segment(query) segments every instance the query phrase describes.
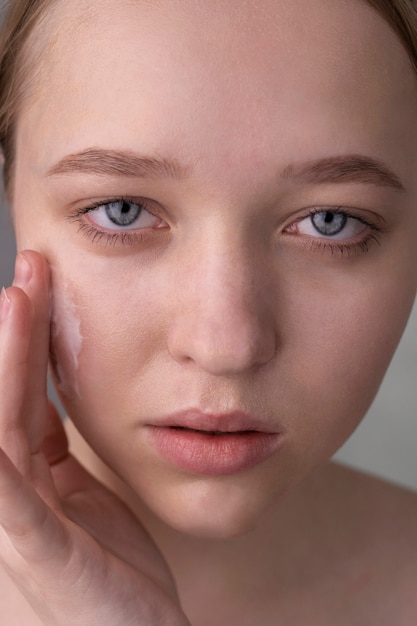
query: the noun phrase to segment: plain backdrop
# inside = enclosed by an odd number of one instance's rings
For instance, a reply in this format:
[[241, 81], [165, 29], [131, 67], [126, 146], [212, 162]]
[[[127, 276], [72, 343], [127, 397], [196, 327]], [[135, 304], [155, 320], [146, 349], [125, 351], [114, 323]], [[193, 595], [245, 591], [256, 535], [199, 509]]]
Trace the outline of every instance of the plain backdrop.
[[[356, 431], [335, 457], [342, 462], [370, 472], [417, 490], [417, 305], [379, 393], [367, 416]], [[0, 201], [0, 285], [7, 285], [12, 281], [15, 247], [13, 233], [8, 215]]]

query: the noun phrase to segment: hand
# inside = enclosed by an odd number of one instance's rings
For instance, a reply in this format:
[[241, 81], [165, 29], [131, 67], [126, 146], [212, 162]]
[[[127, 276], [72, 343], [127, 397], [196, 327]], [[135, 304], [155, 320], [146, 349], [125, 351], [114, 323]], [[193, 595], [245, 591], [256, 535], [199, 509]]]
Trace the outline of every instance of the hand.
[[136, 517], [118, 498], [97, 481], [69, 454], [66, 436], [56, 411], [47, 398], [46, 386], [49, 340], [49, 270], [46, 262], [37, 252], [28, 251], [18, 255], [14, 285], [2, 293], [0, 313], [0, 561], [45, 625], [61, 626], [190, 626], [180, 607], [174, 580], [162, 555]]

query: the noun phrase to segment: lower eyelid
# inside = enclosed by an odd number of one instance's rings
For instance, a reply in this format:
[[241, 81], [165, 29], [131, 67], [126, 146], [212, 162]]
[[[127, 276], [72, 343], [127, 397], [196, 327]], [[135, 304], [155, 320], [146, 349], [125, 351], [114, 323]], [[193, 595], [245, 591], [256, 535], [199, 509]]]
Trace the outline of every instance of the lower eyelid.
[[84, 221], [79, 220], [79, 225], [78, 232], [82, 234], [85, 238], [90, 240], [94, 244], [99, 244], [104, 247], [129, 246], [136, 245], [149, 239], [150, 237], [149, 233], [145, 232], [150, 229], [142, 229], [118, 231], [107, 231], [98, 229], [95, 226]]
[[368, 252], [373, 245], [381, 245], [380, 239], [377, 233], [369, 233], [367, 236], [358, 241], [346, 243], [339, 241], [330, 242], [329, 240], [323, 239], [306, 238], [306, 242], [304, 245], [309, 247], [312, 251], [330, 254], [332, 257], [337, 256], [340, 258], [346, 258], [357, 257]]

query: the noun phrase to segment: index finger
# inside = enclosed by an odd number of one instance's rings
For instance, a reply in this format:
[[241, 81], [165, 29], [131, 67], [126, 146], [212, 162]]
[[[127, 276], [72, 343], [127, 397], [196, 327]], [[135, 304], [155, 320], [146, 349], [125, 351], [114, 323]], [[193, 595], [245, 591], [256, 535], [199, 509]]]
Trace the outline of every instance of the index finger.
[[48, 272], [46, 263], [38, 253], [25, 253], [25, 255], [18, 255], [14, 285], [3, 292], [3, 308], [4, 318], [0, 325], [0, 442], [18, 468], [25, 473], [30, 453], [38, 451], [43, 439], [46, 414], [46, 378], [49, 342], [49, 309]]

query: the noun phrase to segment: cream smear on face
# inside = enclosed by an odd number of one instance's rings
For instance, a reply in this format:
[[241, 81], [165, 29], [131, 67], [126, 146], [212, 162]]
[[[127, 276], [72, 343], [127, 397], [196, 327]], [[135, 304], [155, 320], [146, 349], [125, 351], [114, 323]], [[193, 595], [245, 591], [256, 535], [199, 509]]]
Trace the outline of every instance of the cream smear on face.
[[59, 286], [55, 284], [52, 291], [52, 316], [51, 329], [52, 351], [53, 364], [58, 381], [58, 389], [66, 395], [75, 391], [79, 396], [79, 390], [77, 376], [79, 357], [82, 348], [83, 338], [81, 331], [81, 321], [77, 313], [77, 305], [73, 302], [68, 284], [63, 284], [60, 282]]

